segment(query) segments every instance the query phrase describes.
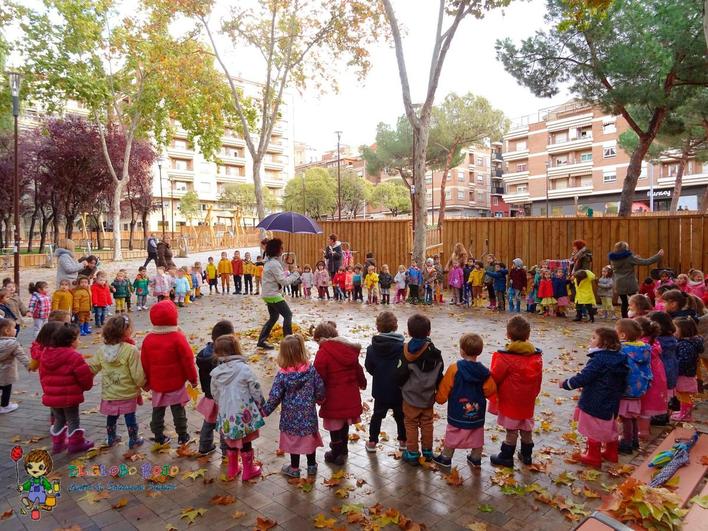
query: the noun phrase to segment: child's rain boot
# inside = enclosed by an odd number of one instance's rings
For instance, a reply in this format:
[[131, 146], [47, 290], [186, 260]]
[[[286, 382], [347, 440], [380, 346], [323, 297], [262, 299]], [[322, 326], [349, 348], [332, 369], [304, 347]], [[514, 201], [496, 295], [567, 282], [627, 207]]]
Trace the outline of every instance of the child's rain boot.
[[139, 436], [138, 426], [128, 426], [129, 442], [129, 449], [132, 449], [136, 447], [140, 446], [144, 443], [144, 439]]
[[532, 465], [532, 452], [534, 445], [533, 443], [523, 443], [522, 441], [518, 455], [522, 462], [526, 465]]
[[490, 461], [492, 465], [513, 468], [514, 464], [514, 452], [517, 445], [510, 445], [505, 442], [501, 443], [501, 450], [499, 454], [490, 456]]
[[618, 463], [618, 443], [615, 439], [615, 441], [605, 443], [605, 449], [601, 453], [601, 457], [605, 460], [612, 463]]
[[[228, 449], [227, 452], [227, 470], [226, 475], [228, 480], [231, 481], [235, 479], [240, 472], [239, 461], [239, 449]], [[245, 454], [244, 457], [244, 480], [246, 479], [245, 462]]]
[[243, 476], [242, 474], [243, 481], [247, 481], [251, 479], [255, 478], [261, 475], [261, 467], [257, 465], [254, 461], [254, 454], [253, 449], [249, 451], [242, 451], [241, 456], [243, 463]]
[[84, 438], [84, 429], [78, 428], [71, 433], [68, 437], [68, 453], [76, 453], [83, 452], [92, 448], [93, 448], [94, 444], [93, 442]]
[[650, 420], [647, 416], [643, 418], [637, 418], [638, 430], [638, 435], [640, 439], [645, 440], [649, 439], [650, 433]]
[[410, 451], [406, 449], [402, 454], [402, 460], [407, 463], [413, 465], [418, 465], [421, 454], [417, 451]]
[[116, 444], [121, 441], [121, 437], [117, 435], [117, 425], [106, 426], [107, 434], [106, 444], [108, 447], [112, 447]]
[[689, 403], [681, 402], [679, 411], [671, 415], [671, 420], [680, 422], [685, 421], [692, 421], [692, 414], [693, 404]]
[[50, 433], [52, 441], [52, 454], [57, 454], [61, 453], [66, 449], [67, 427], [63, 426], [57, 433], [54, 432], [54, 428], [50, 426]]
[[602, 463], [601, 448], [601, 443], [592, 439], [588, 439], [586, 445], [586, 449], [584, 453], [580, 455], [580, 462], [584, 465], [599, 469]]

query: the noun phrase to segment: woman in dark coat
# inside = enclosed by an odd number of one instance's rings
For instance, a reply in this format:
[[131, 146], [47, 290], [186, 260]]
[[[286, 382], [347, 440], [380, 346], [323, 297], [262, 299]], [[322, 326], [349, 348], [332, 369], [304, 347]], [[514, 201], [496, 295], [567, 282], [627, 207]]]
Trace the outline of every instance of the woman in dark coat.
[[628, 318], [628, 300], [630, 296], [637, 293], [639, 289], [638, 281], [635, 269], [637, 265], [650, 265], [658, 262], [665, 252], [661, 249], [653, 256], [647, 259], [643, 259], [637, 256], [630, 250], [627, 242], [621, 241], [615, 244], [613, 252], [609, 253], [609, 260], [613, 270], [613, 276], [615, 284], [615, 290], [621, 301], [621, 313], [623, 318]]
[[571, 255], [571, 259], [573, 263], [571, 274], [581, 270], [592, 270], [592, 254], [588, 248], [584, 240], [575, 240], [573, 243], [573, 251]]
[[177, 267], [173, 260], [173, 254], [170, 246], [170, 242], [169, 238], [165, 238], [165, 239], [157, 244], [157, 263], [156, 261], [158, 267], [164, 267], [166, 270], [172, 268]]
[[337, 273], [342, 263], [343, 256], [341, 242], [337, 240], [337, 236], [334, 234], [330, 234], [328, 246], [325, 248], [324, 256], [327, 262], [327, 269], [332, 279], [336, 273]]

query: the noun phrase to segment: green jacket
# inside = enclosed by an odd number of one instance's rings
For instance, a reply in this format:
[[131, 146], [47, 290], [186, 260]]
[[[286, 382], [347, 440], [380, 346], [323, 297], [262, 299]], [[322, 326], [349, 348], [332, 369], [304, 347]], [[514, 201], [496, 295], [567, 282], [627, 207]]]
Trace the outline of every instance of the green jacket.
[[99, 349], [98, 353], [87, 361], [90, 368], [94, 374], [103, 370], [101, 398], [105, 400], [123, 400], [135, 398], [140, 394], [140, 388], [144, 386], [146, 381], [138, 349], [133, 345], [124, 342], [117, 345], [104, 345]]
[[129, 280], [124, 280], [120, 281], [116, 279], [112, 283], [111, 285], [114, 289], [114, 298], [119, 299], [125, 299], [130, 297], [131, 290], [131, 286]]
[[136, 278], [133, 284], [133, 288], [135, 292], [138, 296], [144, 295], [145, 296], [149, 294], [149, 279], [145, 278], [140, 279]]
[[37, 484], [42, 485], [47, 492], [51, 491], [53, 487], [51, 483], [47, 479], [43, 476], [39, 478], [30, 478], [22, 484], [22, 490], [26, 492], [30, 491], [32, 486]]

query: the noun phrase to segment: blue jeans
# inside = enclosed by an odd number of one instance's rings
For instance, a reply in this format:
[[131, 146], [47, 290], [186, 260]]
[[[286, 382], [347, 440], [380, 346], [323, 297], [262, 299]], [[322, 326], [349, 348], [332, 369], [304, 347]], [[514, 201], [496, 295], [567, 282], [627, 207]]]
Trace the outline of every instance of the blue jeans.
[[104, 306], [94, 306], [93, 310], [95, 319], [95, 323], [96, 327], [101, 326], [105, 323], [105, 319], [107, 311], [107, 308]]
[[[137, 427], [137, 421], [135, 413], [126, 413], [124, 416], [126, 427]], [[107, 415], [107, 426], [116, 426], [119, 415]]]
[[508, 288], [509, 312], [520, 312], [521, 290], [516, 289], [512, 287]]

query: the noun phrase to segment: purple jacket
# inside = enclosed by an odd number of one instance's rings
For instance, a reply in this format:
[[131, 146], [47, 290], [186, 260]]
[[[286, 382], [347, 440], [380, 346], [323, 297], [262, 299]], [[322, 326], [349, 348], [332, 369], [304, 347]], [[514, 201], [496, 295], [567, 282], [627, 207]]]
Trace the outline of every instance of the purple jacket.
[[282, 405], [279, 427], [280, 431], [294, 436], [305, 436], [318, 433], [319, 427], [315, 404], [325, 399], [325, 389], [323, 381], [312, 365], [308, 365], [293, 371], [286, 372], [282, 370], [277, 373], [272, 386], [269, 397], [263, 408], [264, 415], [268, 416], [280, 405]]

